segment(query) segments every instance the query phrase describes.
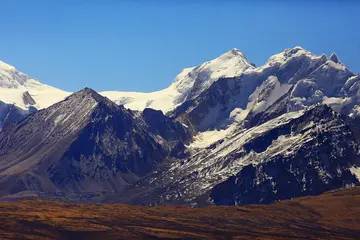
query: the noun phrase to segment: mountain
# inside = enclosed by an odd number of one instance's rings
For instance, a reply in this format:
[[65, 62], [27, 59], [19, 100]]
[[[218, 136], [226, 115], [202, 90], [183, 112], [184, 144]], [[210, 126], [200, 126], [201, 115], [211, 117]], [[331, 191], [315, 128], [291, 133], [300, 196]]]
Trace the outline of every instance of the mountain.
[[269, 203], [274, 201], [307, 195], [315, 195], [331, 189], [355, 185], [359, 184], [359, 162], [358, 129], [359, 125], [358, 114], [358, 85], [359, 75], [355, 75], [342, 64], [336, 54], [332, 54], [329, 58], [324, 55], [317, 56], [299, 46], [271, 56], [265, 65], [245, 71], [240, 76], [219, 79], [197, 97], [186, 101], [168, 113], [170, 117], [192, 127], [197, 133], [189, 147], [194, 152], [186, 161], [169, 166], [168, 170], [148, 178], [139, 184], [153, 189], [123, 200], [131, 203], [154, 204], [184, 203], [198, 205], [206, 203], [229, 204]]
[[229, 123], [242, 121], [250, 115], [257, 115], [270, 107], [282, 97], [288, 93], [290, 99], [286, 104], [286, 112], [297, 111], [318, 103], [327, 104], [337, 111], [347, 115], [358, 116], [357, 98], [357, 92], [359, 76], [354, 74], [344, 66], [334, 54], [329, 59], [325, 55], [317, 56], [299, 46], [284, 51], [269, 58], [265, 65], [245, 71], [240, 76], [232, 78], [222, 78], [218, 80], [196, 98], [187, 101], [169, 113], [169, 115], [193, 126], [201, 132], [210, 130], [227, 128]]
[[269, 203], [280, 200], [309, 195], [316, 195], [332, 189], [358, 185], [360, 178], [360, 155], [358, 142], [343, 116], [335, 112], [329, 107], [325, 105], [315, 105], [304, 110], [284, 114], [261, 125], [245, 129], [240, 128], [208, 146], [202, 146], [196, 150], [197, 140], [190, 145], [194, 151], [192, 155], [184, 161], [172, 163], [167, 169], [148, 176], [137, 184], [137, 188], [131, 187], [121, 196], [113, 197], [128, 203], [161, 205], [180, 203], [198, 206], [210, 204], [224, 205], [240, 205], [258, 203]]
[[195, 98], [208, 88], [221, 77], [235, 77], [240, 75], [247, 70], [254, 69], [254, 65], [248, 61], [245, 55], [239, 50], [235, 48], [215, 59], [204, 63], [198, 66], [184, 69], [180, 74], [176, 76], [174, 82], [167, 88], [160, 91], [149, 93], [123, 92], [110, 91], [100, 93], [103, 95], [114, 101], [118, 104], [122, 104], [129, 108], [136, 110], [142, 110], [145, 108], [151, 108], [161, 110], [166, 113], [187, 100]]
[[[29, 194], [26, 192], [39, 192], [52, 193], [59, 192], [74, 193], [119, 191], [126, 185], [133, 183], [141, 177], [150, 172], [167, 158], [173, 155], [182, 157], [186, 156], [184, 144], [190, 141], [190, 135], [180, 123], [173, 122], [161, 113], [150, 110], [139, 113], [134, 112], [116, 104], [92, 90], [87, 88], [69, 96], [64, 100], [49, 107], [29, 115], [17, 124], [6, 127], [0, 134], [0, 192], [2, 196], [21, 194]], [[152, 121], [147, 125], [149, 113]], [[157, 118], [161, 124], [156, 124]]]

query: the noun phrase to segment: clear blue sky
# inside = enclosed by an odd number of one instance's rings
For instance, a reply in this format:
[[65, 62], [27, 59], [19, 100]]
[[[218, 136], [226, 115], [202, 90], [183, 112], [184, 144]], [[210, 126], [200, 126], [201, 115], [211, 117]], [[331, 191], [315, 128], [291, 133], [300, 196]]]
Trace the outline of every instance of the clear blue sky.
[[182, 68], [200, 64], [217, 56], [235, 47], [243, 51], [252, 62], [261, 65], [273, 54], [287, 48], [299, 45], [317, 54], [337, 52], [340, 59], [354, 72], [360, 72], [360, 1], [314, 1], [306, 0], [288, 1], [282, 0], [277, 1], [193, 0], [135, 0], [129, 1], [111, 0], [62, 0], [57, 1], [43, 0], [0, 0], [0, 59], [16, 67], [22, 71], [46, 83], [68, 91], [75, 91], [87, 86], [96, 90], [153, 91], [167, 87]]

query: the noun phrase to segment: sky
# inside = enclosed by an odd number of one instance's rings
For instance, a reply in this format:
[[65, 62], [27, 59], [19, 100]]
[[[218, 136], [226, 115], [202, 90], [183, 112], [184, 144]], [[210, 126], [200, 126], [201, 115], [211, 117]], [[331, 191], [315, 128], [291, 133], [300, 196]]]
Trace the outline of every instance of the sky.
[[217, 57], [233, 48], [237, 48], [244, 52], [248, 59], [258, 65], [263, 65], [270, 56], [285, 49], [300, 46], [316, 54], [336, 52], [342, 62], [353, 72], [360, 73], [360, 1], [341, 0], [337, 1], [283, 0], [274, 1], [198, 0], [101, 0], [63, 0], [59, 1], [39, 0], [0, 0], [0, 59], [44, 83], [69, 91], [75, 91], [88, 86], [98, 91], [111, 90], [149, 92], [162, 89], [170, 85], [176, 75], [184, 68], [194, 66]]

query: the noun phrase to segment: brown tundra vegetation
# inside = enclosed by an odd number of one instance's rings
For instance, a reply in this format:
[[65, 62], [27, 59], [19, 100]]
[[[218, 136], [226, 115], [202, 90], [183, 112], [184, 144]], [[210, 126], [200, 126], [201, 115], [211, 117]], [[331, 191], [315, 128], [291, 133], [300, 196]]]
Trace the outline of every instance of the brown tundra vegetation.
[[145, 207], [116, 204], [95, 205], [75, 204], [38, 200], [27, 200], [19, 202], [0, 202], [0, 239], [278, 239], [360, 239], [360, 188], [354, 188], [329, 192], [319, 196], [298, 198], [269, 205], [253, 205], [238, 207], [222, 207], [216, 206], [204, 208], [193, 208], [182, 206]]

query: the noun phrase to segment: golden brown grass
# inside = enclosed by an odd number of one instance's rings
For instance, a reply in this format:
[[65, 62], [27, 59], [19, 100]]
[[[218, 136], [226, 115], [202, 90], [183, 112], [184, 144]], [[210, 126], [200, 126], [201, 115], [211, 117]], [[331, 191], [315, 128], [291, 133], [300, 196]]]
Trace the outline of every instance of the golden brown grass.
[[214, 207], [202, 208], [176, 207], [145, 207], [116, 204], [112, 205], [91, 205], [69, 204], [51, 201], [31, 200], [14, 203], [4, 202], [0, 204], [0, 239], [278, 239], [360, 239], [360, 188], [340, 190], [313, 197], [306, 197], [288, 201], [284, 201], [269, 205], [254, 205], [242, 207]]

